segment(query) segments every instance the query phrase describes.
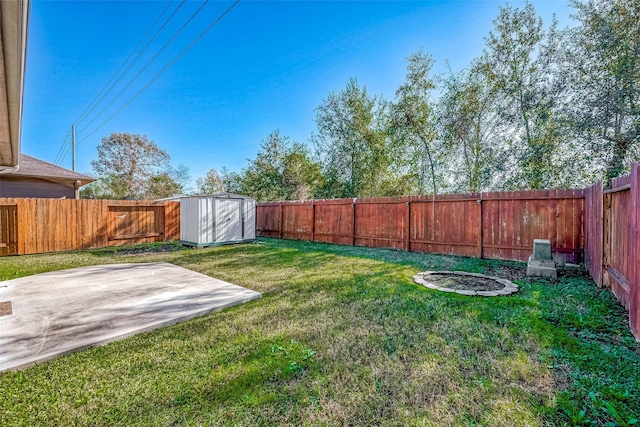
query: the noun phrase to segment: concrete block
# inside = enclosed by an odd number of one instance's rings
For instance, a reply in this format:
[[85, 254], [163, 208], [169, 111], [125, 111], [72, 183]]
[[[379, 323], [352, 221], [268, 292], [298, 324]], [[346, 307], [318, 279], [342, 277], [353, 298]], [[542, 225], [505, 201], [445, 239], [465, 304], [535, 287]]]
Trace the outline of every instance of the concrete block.
[[556, 268], [556, 266], [555, 261], [551, 260], [538, 260], [533, 258], [533, 255], [531, 255], [528, 261], [528, 265], [532, 265], [537, 267], [541, 267]]
[[552, 260], [551, 245], [550, 240], [542, 239], [534, 239], [533, 249], [533, 253], [532, 255], [533, 259], [538, 260]]
[[557, 253], [552, 255], [554, 261], [556, 265], [556, 267], [565, 267], [565, 257], [561, 254]]
[[539, 276], [553, 279], [557, 279], [557, 268], [548, 267], [537, 265], [528, 265], [527, 270], [527, 276]]

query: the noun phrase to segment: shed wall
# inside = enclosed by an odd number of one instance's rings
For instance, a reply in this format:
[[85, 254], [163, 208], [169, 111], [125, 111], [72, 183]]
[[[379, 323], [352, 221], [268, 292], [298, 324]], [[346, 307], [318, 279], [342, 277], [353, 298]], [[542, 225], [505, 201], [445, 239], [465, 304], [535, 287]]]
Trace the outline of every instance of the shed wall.
[[[200, 197], [186, 197], [181, 199], [180, 207], [181, 217], [181, 234], [180, 239], [185, 242], [200, 245], [205, 245], [213, 243], [222, 243], [229, 241], [255, 239], [255, 201], [251, 199], [230, 198], [211, 196], [204, 196]], [[224, 221], [223, 217], [231, 217], [240, 225], [231, 228], [244, 228], [244, 238], [238, 233], [228, 233], [224, 231], [229, 227], [223, 227], [219, 222]], [[237, 213], [227, 212], [230, 208], [237, 209]], [[231, 239], [223, 238], [228, 235], [238, 236]], [[235, 203], [224, 203], [229, 200]], [[244, 219], [244, 223], [238, 223]]]

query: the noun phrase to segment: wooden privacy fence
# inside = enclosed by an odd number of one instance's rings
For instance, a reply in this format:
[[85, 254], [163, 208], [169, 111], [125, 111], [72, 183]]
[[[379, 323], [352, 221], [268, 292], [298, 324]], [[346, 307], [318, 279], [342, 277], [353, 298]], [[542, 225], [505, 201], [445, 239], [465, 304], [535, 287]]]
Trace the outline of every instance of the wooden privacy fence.
[[257, 206], [257, 233], [262, 236], [364, 246], [393, 248], [411, 251], [449, 254], [487, 258], [526, 260], [531, 252], [534, 238], [550, 239], [553, 253], [562, 255], [567, 262], [583, 262], [597, 285], [609, 287], [622, 305], [629, 309], [630, 326], [636, 338], [640, 339], [640, 162], [632, 165], [630, 174], [614, 179], [610, 188], [604, 189], [601, 180], [585, 190], [562, 190], [484, 193], [477, 194], [387, 198], [326, 200], [319, 201], [262, 203]]
[[629, 310], [630, 326], [636, 338], [640, 339], [640, 237], [639, 233], [640, 223], [640, 163], [632, 164], [631, 174], [613, 179], [611, 188], [603, 189], [601, 181], [585, 190], [587, 209], [585, 220], [585, 233], [587, 237], [585, 244], [585, 266], [598, 285], [609, 287], [620, 302]]
[[583, 190], [545, 190], [539, 191], [504, 192], [430, 196], [328, 200], [297, 202], [273, 202], [257, 204], [256, 229], [259, 236], [363, 246], [391, 248], [420, 252], [442, 253], [483, 258], [526, 260], [531, 252], [534, 238], [543, 238], [551, 240], [554, 253], [560, 254], [568, 262], [581, 262], [583, 255], [583, 235], [584, 197]]
[[111, 246], [126, 244], [175, 240], [179, 239], [180, 210], [179, 202], [127, 201], [58, 199], [0, 198], [0, 230], [2, 238], [0, 245], [0, 255], [21, 255]]

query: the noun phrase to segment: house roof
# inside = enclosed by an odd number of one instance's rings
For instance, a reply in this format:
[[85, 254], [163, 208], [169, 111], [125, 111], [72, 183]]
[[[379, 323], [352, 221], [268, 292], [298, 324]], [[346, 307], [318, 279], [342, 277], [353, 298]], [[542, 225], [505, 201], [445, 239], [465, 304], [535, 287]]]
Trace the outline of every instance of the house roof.
[[20, 158], [20, 166], [18, 170], [0, 175], [0, 179], [4, 177], [17, 177], [21, 176], [30, 177], [43, 178], [61, 181], [70, 181], [74, 182], [78, 180], [84, 185], [96, 180], [86, 175], [81, 174], [39, 159], [21, 153]]
[[7, 1], [1, 0], [0, 5], [0, 171], [18, 166], [20, 154], [20, 140], [23, 100], [23, 93], [26, 59], [27, 36], [30, 0], [21, 0]]

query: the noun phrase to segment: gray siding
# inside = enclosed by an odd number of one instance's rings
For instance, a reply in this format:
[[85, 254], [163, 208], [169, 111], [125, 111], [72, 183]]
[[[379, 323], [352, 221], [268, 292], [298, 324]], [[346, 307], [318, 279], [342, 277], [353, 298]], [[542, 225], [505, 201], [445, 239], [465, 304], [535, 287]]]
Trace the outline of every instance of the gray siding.
[[69, 199], [75, 198], [75, 191], [73, 183], [68, 183], [56, 182], [44, 179], [25, 177], [19, 177], [21, 178], [2, 176], [0, 173], [0, 197], [17, 197], [40, 198], [61, 198], [65, 197]]

